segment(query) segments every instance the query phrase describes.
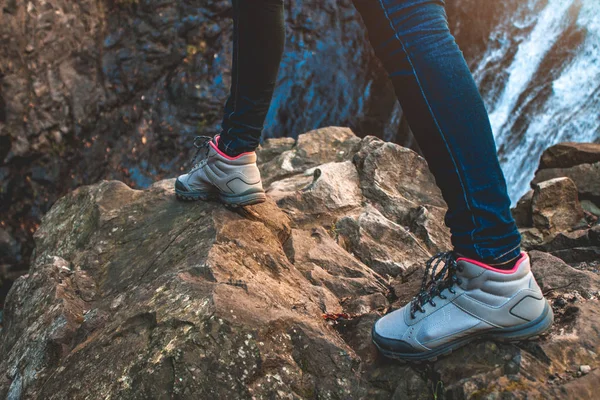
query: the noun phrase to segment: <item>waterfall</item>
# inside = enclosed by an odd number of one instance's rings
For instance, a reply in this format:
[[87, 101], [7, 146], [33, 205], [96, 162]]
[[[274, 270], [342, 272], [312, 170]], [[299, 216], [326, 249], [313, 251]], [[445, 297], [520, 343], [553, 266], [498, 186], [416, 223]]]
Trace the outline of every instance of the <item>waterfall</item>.
[[531, 0], [522, 3], [514, 14], [505, 16], [505, 20], [496, 27], [487, 50], [475, 65], [474, 72], [490, 114], [490, 118], [512, 201], [516, 202], [528, 189], [543, 150], [552, 145], [564, 141], [587, 142], [600, 141], [600, 2], [596, 0]]

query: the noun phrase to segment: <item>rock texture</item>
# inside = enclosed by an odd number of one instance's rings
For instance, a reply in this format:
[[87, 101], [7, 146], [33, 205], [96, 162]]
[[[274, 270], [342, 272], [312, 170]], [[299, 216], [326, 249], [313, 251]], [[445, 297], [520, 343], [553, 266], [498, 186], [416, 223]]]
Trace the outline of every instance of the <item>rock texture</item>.
[[595, 270], [600, 266], [600, 245], [598, 232], [600, 213], [600, 191], [597, 186], [600, 181], [600, 145], [592, 143], [568, 143], [556, 144], [546, 150], [541, 157], [539, 167], [535, 177], [531, 184], [534, 189], [522, 197], [513, 210], [513, 214], [523, 236], [525, 248], [536, 249], [551, 253], [573, 266], [580, 268]]
[[600, 143], [586, 143], [562, 142], [549, 148], [542, 154], [539, 166], [539, 170], [554, 168], [568, 168], [583, 164], [592, 164], [600, 161]]
[[[0, 211], [0, 229], [5, 229], [18, 244], [17, 259], [0, 256], [1, 280], [10, 281], [26, 269], [33, 246], [32, 236], [42, 217], [57, 199], [80, 185], [94, 183], [101, 179], [118, 179], [135, 188], [146, 188], [156, 180], [175, 175], [189, 159], [191, 137], [200, 134], [213, 134], [217, 131], [223, 104], [230, 82], [231, 40], [231, 5], [229, 0], [80, 0], [34, 0], [28, 1], [0, 0]], [[350, 0], [286, 0], [287, 43], [274, 102], [267, 122], [266, 137], [295, 136], [315, 128], [335, 124], [350, 125], [358, 135], [376, 134], [389, 140], [417, 147], [399, 107], [386, 73], [373, 55], [360, 19]], [[492, 30], [521, 2], [513, 0], [480, 6], [483, 0], [461, 0], [447, 3], [450, 25], [474, 70], [492, 37]], [[485, 66], [492, 76], [501, 76], [502, 63]]]
[[558, 231], [565, 231], [575, 226], [583, 220], [583, 210], [579, 201], [577, 188], [571, 179], [563, 177], [541, 182], [535, 185], [535, 189], [531, 200], [533, 224], [548, 233], [554, 233]]
[[[103, 179], [118, 179], [137, 189], [147, 187], [155, 180], [174, 175], [188, 162], [192, 147], [189, 141], [199, 134], [212, 135], [218, 131], [223, 105], [229, 89], [232, 40], [231, 2], [227, 0], [190, 1], [170, 0], [34, 0], [28, 1], [0, 0], [0, 193], [1, 229], [6, 229], [21, 246], [18, 260], [0, 259], [0, 263], [19, 268], [27, 264], [33, 243], [31, 237], [43, 215], [58, 198], [76, 187]], [[392, 140], [398, 130], [400, 117], [392, 87], [368, 44], [362, 23], [350, 0], [332, 1], [286, 1], [287, 45], [272, 109], [267, 122], [266, 137], [297, 135], [315, 127], [337, 124], [353, 126], [360, 133], [378, 132]]]
[[[7, 298], [5, 323], [0, 332], [0, 397], [12, 399], [114, 398], [127, 399], [165, 398], [424, 399], [562, 397], [592, 398], [598, 387], [600, 314], [598, 273], [574, 268], [548, 253], [531, 251], [533, 265], [558, 317], [552, 332], [537, 342], [517, 345], [481, 341], [429, 365], [403, 365], [381, 359], [370, 342], [370, 328], [378, 316], [409, 301], [421, 276], [422, 263], [431, 253], [448, 248], [448, 232], [439, 225], [445, 207], [423, 160], [413, 152], [369, 137], [336, 142], [340, 129], [323, 129], [300, 137], [297, 143], [279, 139], [267, 143], [260, 155], [265, 171], [269, 162], [302, 158], [305, 167], [297, 167], [287, 176], [271, 180], [269, 200], [265, 204], [232, 210], [215, 203], [186, 203], [175, 200], [172, 180], [159, 181], [143, 192], [113, 180], [82, 187], [56, 202], [36, 233], [36, 252], [28, 274], [18, 279]], [[299, 149], [320, 149], [311, 155]]]
[[547, 149], [542, 155], [539, 166], [532, 184], [535, 184], [555, 178], [560, 177], [568, 177], [575, 183], [578, 189], [580, 200], [588, 200], [600, 205], [600, 144], [592, 143], [575, 143], [567, 142], [565, 143], [560, 143]]

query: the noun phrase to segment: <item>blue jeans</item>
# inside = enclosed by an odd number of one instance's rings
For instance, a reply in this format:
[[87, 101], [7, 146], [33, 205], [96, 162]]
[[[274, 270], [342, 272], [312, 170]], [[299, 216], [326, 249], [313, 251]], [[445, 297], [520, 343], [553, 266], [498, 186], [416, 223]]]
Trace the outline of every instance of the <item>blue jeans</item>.
[[[499, 162], [488, 116], [479, 92], [462, 54], [449, 30], [443, 0], [354, 0], [355, 5], [362, 16], [368, 31], [369, 39], [388, 72], [403, 110], [448, 206], [445, 223], [451, 229], [453, 249], [463, 255], [490, 263], [503, 263], [519, 256], [521, 238], [511, 214], [506, 184]], [[230, 134], [222, 133], [233, 147], [248, 145], [242, 140], [238, 141]], [[234, 71], [239, 72], [238, 79], [256, 79], [252, 76], [243, 77], [244, 64], [234, 65]], [[252, 109], [244, 110], [253, 116], [253, 121], [264, 121], [266, 110], [257, 118]], [[255, 142], [250, 145], [255, 147], [261, 135], [255, 130]], [[261, 1], [253, 0], [252, 4], [257, 8]], [[269, 101], [272, 94], [263, 92]], [[260, 26], [264, 21], [255, 21]], [[254, 149], [245, 146], [245, 151]], [[241, 38], [245, 33], [239, 32]]]

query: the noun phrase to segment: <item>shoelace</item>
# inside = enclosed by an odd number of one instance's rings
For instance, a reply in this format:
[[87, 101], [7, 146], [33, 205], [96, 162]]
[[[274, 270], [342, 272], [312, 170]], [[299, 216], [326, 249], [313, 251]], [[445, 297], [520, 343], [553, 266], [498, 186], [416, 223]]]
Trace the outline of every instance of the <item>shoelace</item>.
[[193, 165], [192, 169], [196, 169], [199, 165], [202, 159], [203, 158], [199, 158], [200, 154], [201, 154], [202, 150], [205, 150], [205, 158], [208, 153], [208, 147], [210, 142], [213, 138], [209, 136], [196, 136], [193, 141], [193, 145], [198, 149], [192, 159], [192, 165]]
[[[452, 294], [456, 293], [452, 286], [459, 285], [463, 282], [456, 275], [457, 271], [462, 272], [462, 267], [457, 266], [456, 257], [454, 252], [444, 252], [437, 254], [428, 260], [426, 264], [426, 268], [422, 282], [420, 292], [411, 300], [410, 315], [413, 320], [417, 311], [424, 313], [425, 311], [423, 307], [426, 303], [430, 303], [433, 307], [437, 307], [434, 299], [436, 296], [446, 300], [446, 296], [441, 293], [446, 289]], [[438, 272], [438, 267], [443, 264], [442, 269]]]

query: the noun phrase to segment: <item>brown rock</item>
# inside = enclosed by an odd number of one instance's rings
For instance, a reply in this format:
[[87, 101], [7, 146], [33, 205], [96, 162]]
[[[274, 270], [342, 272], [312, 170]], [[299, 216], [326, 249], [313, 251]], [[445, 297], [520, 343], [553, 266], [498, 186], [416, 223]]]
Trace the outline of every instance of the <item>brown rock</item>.
[[[7, 299], [4, 324], [0, 331], [0, 398], [116, 398], [283, 398], [371, 399], [491, 396], [521, 398], [530, 397], [557, 398], [567, 386], [578, 393], [591, 393], [598, 383], [589, 379], [598, 369], [600, 313], [597, 301], [600, 279], [595, 272], [573, 268], [550, 254], [531, 250], [533, 267], [555, 311], [556, 324], [550, 333], [535, 343], [517, 345], [478, 341], [426, 367], [412, 367], [382, 360], [371, 343], [370, 329], [381, 313], [406, 304], [419, 289], [424, 258], [449, 245], [449, 234], [441, 224], [445, 207], [429, 176], [426, 164], [412, 152], [368, 138], [357, 143], [360, 150], [353, 163], [345, 159], [312, 165], [270, 185], [282, 208], [271, 198], [263, 204], [231, 210], [216, 203], [183, 203], [175, 200], [172, 180], [158, 182], [146, 191], [133, 190], [119, 182], [104, 182], [76, 190], [56, 203], [36, 234], [37, 251], [28, 276], [18, 279]], [[592, 249], [600, 243], [598, 227], [585, 230], [541, 236], [552, 252]], [[548, 376], [569, 376], [579, 365], [589, 365], [592, 371], [574, 383], [560, 378], [548, 385]], [[271, 147], [268, 163], [293, 150], [284, 142]], [[557, 219], [551, 208], [540, 208], [551, 222]], [[535, 195], [531, 203], [551, 205]], [[541, 184], [540, 194], [549, 194]]]
[[532, 214], [532, 200], [534, 192], [535, 191], [531, 190], [521, 197], [517, 204], [511, 211], [516, 223], [518, 227], [523, 228], [530, 227], [533, 225]]
[[267, 187], [273, 182], [283, 178], [303, 173], [308, 169], [319, 165], [331, 162], [339, 162], [351, 159], [357, 145], [360, 141], [349, 128], [333, 127], [328, 127], [311, 131], [300, 135], [295, 145], [288, 150], [282, 150], [290, 146], [290, 141], [280, 139], [272, 145], [268, 140], [266, 149], [259, 151], [264, 153], [260, 158], [265, 161], [259, 164], [264, 185]]
[[591, 200], [597, 204], [600, 204], [600, 162], [592, 164], [582, 164], [569, 168], [561, 168], [545, 169], [537, 171], [534, 179], [531, 183], [534, 185], [544, 181], [560, 177], [568, 177], [574, 182], [578, 190], [581, 199]]
[[560, 168], [568, 168], [582, 164], [588, 164], [600, 162], [600, 144], [596, 143], [586, 143], [564, 142], [552, 146], [545, 150], [541, 157], [540, 162], [539, 169]]
[[534, 192], [532, 199], [532, 218], [534, 227], [539, 229], [546, 233], [552, 234], [558, 231], [569, 230], [581, 222], [584, 215], [578, 197], [577, 188], [571, 179], [567, 178], [558, 178], [547, 181], [535, 185]]
[[[359, 385], [354, 371], [359, 359], [322, 318], [323, 313], [344, 311], [363, 312], [386, 307], [385, 288], [374, 273], [334, 243], [324, 230], [291, 234], [288, 217], [271, 202], [233, 212], [215, 203], [186, 203], [175, 200], [172, 180], [158, 183], [145, 192], [132, 190], [115, 181], [79, 189], [56, 203], [36, 235], [39, 250], [29, 275], [18, 280], [7, 301], [5, 327], [0, 333], [0, 375], [9, 379], [0, 381], [0, 395], [54, 399], [116, 396], [152, 398], [177, 395], [183, 398], [243, 398], [276, 396], [278, 392], [295, 393], [301, 398], [320, 393], [327, 397], [362, 397], [366, 387]], [[283, 244], [292, 240], [293, 256], [286, 254]]]
[[574, 291], [578, 291], [580, 294], [597, 292], [600, 288], [600, 275], [586, 271], [574, 269], [568, 265], [562, 260], [547, 253], [533, 250], [529, 252], [532, 264], [532, 270], [539, 284], [543, 291], [553, 290]]

